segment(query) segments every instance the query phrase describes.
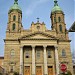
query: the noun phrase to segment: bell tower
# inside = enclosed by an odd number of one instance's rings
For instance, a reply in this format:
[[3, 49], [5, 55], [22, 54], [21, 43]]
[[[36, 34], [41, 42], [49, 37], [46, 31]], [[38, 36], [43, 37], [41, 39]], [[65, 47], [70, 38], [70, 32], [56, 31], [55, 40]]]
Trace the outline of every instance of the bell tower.
[[67, 32], [66, 27], [65, 21], [64, 18], [64, 13], [60, 7], [59, 8], [58, 1], [56, 0], [54, 0], [54, 6], [51, 12], [51, 17], [50, 15], [51, 19], [52, 27], [51, 25], [52, 30], [55, 30], [59, 38], [60, 37], [61, 39], [61, 35], [63, 37], [66, 37]]
[[8, 17], [8, 24], [7, 31], [12, 32], [20, 32], [22, 28], [22, 11], [18, 4], [18, 0], [14, 0], [14, 2], [13, 6], [11, 6], [10, 10], [9, 8]]

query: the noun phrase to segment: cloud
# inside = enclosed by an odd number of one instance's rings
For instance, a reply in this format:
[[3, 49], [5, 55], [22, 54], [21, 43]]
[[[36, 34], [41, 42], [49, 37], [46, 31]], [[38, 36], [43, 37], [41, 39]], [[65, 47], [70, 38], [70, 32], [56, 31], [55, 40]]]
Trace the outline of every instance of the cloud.
[[25, 12], [26, 16], [28, 16], [32, 15], [36, 7], [41, 4], [44, 3], [48, 2], [50, 0], [37, 0], [39, 1], [33, 0], [31, 4], [29, 6]]

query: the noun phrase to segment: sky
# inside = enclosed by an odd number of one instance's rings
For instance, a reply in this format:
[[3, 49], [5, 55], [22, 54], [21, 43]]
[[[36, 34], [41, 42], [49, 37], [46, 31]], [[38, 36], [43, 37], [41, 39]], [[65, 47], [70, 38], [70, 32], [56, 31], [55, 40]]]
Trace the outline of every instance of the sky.
[[[24, 28], [24, 29], [28, 29], [31, 25], [32, 21], [35, 22], [38, 20], [36, 19], [37, 17], [41, 19], [38, 19], [41, 21], [39, 22], [44, 22], [46, 25], [47, 29], [51, 29], [51, 21], [50, 17], [51, 11], [54, 5], [54, 1], [52, 0], [18, 0], [19, 6], [21, 7], [22, 11], [22, 24]], [[6, 33], [7, 24], [8, 20], [8, 12], [11, 6], [13, 5], [14, 1], [15, 0], [0, 0], [0, 56], [4, 56], [4, 40], [2, 39], [5, 39]], [[66, 28], [69, 29], [75, 20], [75, 19], [74, 15], [75, 17], [74, 11], [75, 13], [75, 6], [74, 2], [75, 4], [75, 0], [58, 0], [58, 3], [59, 5], [62, 9], [65, 15], [65, 18]], [[74, 40], [75, 36], [75, 33], [69, 33], [69, 37], [71, 41], [72, 39], [71, 44], [71, 50], [72, 52], [75, 51], [75, 46], [74, 48], [75, 44], [75, 38]]]

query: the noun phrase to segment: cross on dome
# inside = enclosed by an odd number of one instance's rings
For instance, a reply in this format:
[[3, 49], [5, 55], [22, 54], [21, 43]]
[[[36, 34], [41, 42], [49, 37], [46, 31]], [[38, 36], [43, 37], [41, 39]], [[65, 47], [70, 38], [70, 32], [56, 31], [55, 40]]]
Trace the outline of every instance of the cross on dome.
[[55, 2], [54, 6], [58, 6], [58, 3], [57, 2], [59, 1], [55, 0], [54, 0], [54, 4]]
[[14, 4], [18, 4], [18, 0], [14, 0]]

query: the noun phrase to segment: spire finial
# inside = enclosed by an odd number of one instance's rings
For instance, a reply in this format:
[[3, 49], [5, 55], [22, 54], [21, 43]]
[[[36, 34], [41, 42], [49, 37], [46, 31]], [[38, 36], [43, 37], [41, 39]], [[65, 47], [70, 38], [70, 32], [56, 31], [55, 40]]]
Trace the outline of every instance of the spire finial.
[[14, 0], [14, 4], [18, 4], [18, 0]]
[[37, 18], [37, 22], [39, 22], [39, 18]]
[[59, 1], [55, 0], [54, 1], [54, 6], [58, 6], [58, 3], [57, 2]]

